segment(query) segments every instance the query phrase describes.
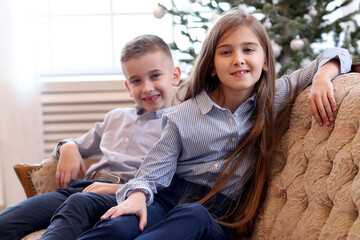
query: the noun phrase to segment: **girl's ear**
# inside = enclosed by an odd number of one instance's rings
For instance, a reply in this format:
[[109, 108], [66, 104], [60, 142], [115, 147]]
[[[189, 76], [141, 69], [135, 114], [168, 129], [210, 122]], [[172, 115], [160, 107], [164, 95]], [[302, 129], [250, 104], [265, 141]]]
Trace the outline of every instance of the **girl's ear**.
[[216, 72], [214, 68], [212, 68], [210, 72], [211, 74], [212, 79], [216, 74]]
[[262, 68], [264, 71], [268, 71], [268, 68], [266, 58], [264, 59], [264, 63]]

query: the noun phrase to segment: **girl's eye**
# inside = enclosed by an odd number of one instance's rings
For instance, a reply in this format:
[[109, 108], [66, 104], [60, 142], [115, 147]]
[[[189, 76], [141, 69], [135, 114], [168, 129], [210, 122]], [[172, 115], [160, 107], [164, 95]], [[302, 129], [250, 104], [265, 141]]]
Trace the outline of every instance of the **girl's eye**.
[[231, 53], [231, 51], [223, 51], [222, 50], [221, 55], [227, 55]]
[[243, 51], [246, 52], [253, 52], [254, 50], [255, 49], [247, 48]]

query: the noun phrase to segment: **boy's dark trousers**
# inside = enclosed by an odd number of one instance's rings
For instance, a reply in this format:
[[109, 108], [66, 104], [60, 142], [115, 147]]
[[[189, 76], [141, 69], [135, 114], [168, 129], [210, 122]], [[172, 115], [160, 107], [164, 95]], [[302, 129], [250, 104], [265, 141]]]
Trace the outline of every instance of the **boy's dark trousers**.
[[225, 196], [220, 194], [214, 203], [215, 208], [208, 210], [200, 204], [192, 203], [203, 196], [208, 190], [208, 188], [198, 186], [179, 178], [174, 178], [170, 186], [156, 194], [154, 200], [153, 204], [147, 207], [147, 225], [142, 233], [139, 229], [139, 218], [135, 215], [124, 215], [114, 219], [107, 219], [100, 221], [91, 229], [81, 235], [77, 240], [84, 240], [105, 239], [110, 240], [114, 239], [128, 240], [132, 239], [159, 240], [169, 239], [174, 240], [197, 240], [204, 239], [209, 240], [213, 239], [220, 240], [231, 239], [227, 228], [223, 227], [216, 222], [215, 218], [222, 216], [227, 209], [229, 201], [225, 201]]
[[74, 239], [83, 232], [93, 226], [108, 209], [117, 204], [115, 196], [102, 194], [88, 193], [82, 193], [82, 190], [94, 182], [94, 180], [85, 180], [77, 179], [72, 181], [67, 188], [62, 188], [52, 192], [38, 195], [30, 198], [14, 206], [7, 209], [0, 214], [0, 231], [2, 240], [15, 240], [20, 239], [32, 232], [47, 228], [47, 231], [41, 239]]

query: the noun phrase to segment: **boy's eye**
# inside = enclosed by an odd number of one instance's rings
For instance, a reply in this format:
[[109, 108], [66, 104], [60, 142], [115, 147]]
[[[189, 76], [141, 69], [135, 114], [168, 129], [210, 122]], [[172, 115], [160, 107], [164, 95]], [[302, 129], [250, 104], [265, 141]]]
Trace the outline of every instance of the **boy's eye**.
[[155, 75], [154, 73], [151, 77], [152, 79], [156, 79], [160, 77], [161, 74], [157, 73]]
[[131, 84], [135, 84], [135, 85], [140, 83], [142, 81], [139, 79], [135, 79], [131, 80], [130, 84], [131, 82]]

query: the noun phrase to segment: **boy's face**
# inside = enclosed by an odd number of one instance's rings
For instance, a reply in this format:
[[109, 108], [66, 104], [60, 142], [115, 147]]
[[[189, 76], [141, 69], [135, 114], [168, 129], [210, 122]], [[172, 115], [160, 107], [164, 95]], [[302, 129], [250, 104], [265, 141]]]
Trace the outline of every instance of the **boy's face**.
[[160, 109], [170, 107], [172, 100], [172, 86], [178, 85], [180, 78], [180, 69], [173, 66], [173, 63], [169, 57], [161, 51], [153, 51], [155, 52], [150, 52], [138, 58], [131, 59], [122, 64], [124, 74], [126, 78], [126, 87], [136, 103], [142, 106], [147, 111], [155, 112]]

